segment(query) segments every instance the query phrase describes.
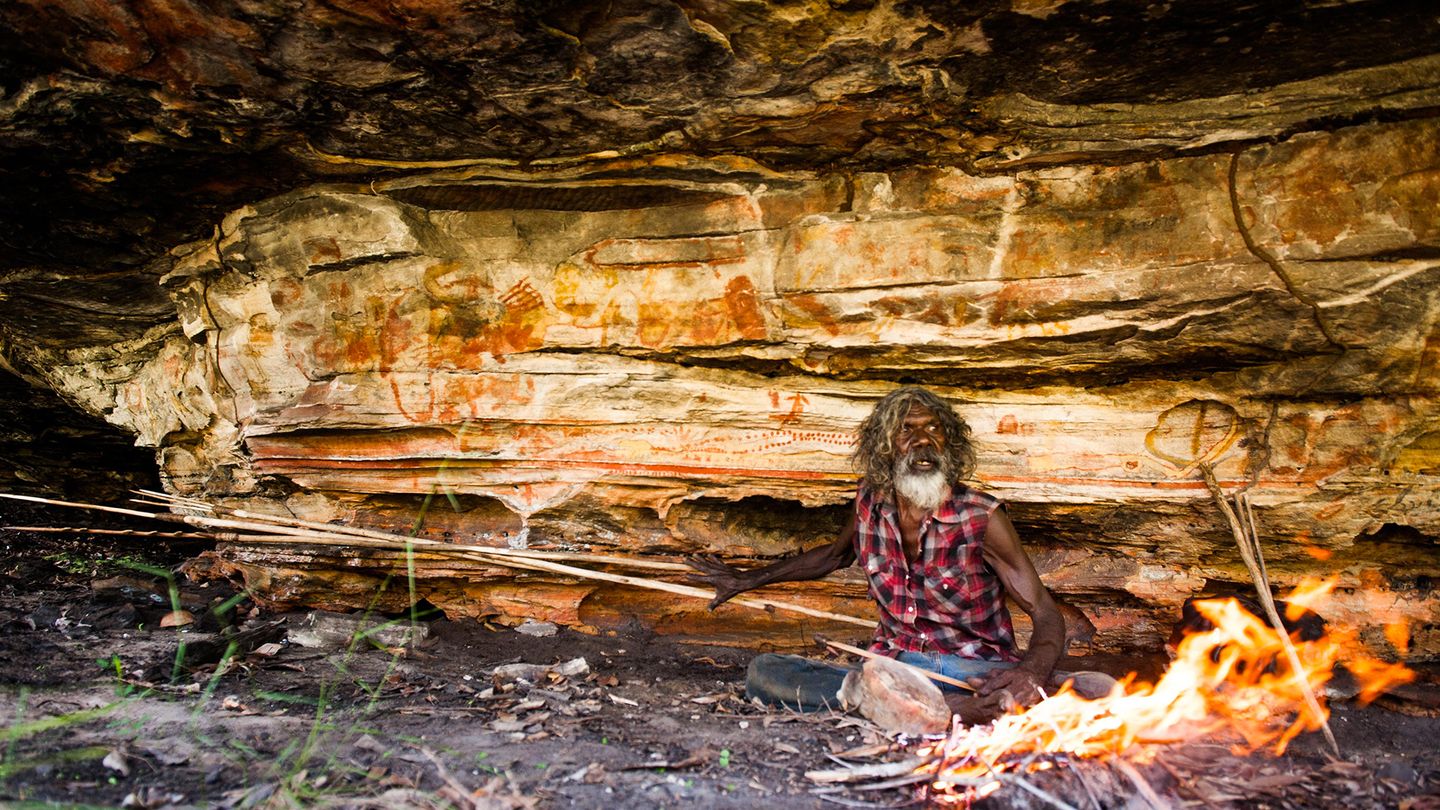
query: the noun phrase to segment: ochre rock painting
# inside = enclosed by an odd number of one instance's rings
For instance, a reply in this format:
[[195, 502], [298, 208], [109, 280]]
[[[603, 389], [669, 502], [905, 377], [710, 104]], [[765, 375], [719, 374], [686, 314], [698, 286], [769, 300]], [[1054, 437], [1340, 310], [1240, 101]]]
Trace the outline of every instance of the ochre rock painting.
[[[945, 168], [850, 174], [777, 173], [740, 161], [676, 160], [525, 174], [477, 169], [299, 191], [231, 213], [212, 240], [175, 250], [165, 283], [183, 316], [185, 334], [130, 378], [98, 386], [76, 369], [68, 388], [160, 450], [165, 477], [181, 493], [396, 529], [409, 526], [429, 498], [428, 535], [507, 545], [546, 544], [671, 555], [710, 550], [743, 559], [776, 556], [831, 537], [853, 492], [851, 433], [876, 399], [900, 381], [933, 385], [957, 404], [976, 432], [979, 484], [1006, 499], [1049, 584], [1081, 609], [1106, 604], [1093, 644], [1102, 649], [1154, 648], [1185, 597], [1249, 581], [1197, 469], [1210, 464], [1227, 488], [1249, 487], [1276, 582], [1326, 570], [1340, 577], [1340, 604], [1371, 621], [1409, 620], [1413, 655], [1440, 655], [1432, 580], [1440, 571], [1432, 537], [1440, 533], [1440, 213], [1440, 131], [1426, 120], [1344, 130], [1221, 154], [1105, 166], [1039, 168], [984, 178]], [[416, 585], [433, 604], [462, 615], [543, 616], [591, 630], [631, 620], [705, 640], [792, 646], [815, 624], [687, 604], [591, 585], [433, 560]], [[234, 549], [221, 555], [275, 601], [362, 605], [364, 587], [340, 582], [328, 557]], [[856, 578], [788, 587], [787, 598], [869, 615]], [[1393, 565], [1395, 547], [1412, 549], [1406, 565]]]

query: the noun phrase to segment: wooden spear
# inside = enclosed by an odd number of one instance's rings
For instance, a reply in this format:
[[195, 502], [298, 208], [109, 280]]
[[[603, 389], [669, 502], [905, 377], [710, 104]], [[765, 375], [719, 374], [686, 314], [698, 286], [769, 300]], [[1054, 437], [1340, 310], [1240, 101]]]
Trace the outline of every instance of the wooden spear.
[[[537, 558], [522, 558], [498, 552], [509, 551], [476, 546], [465, 547], [465, 551], [451, 552], [452, 545], [432, 542], [418, 545], [426, 551], [509, 567], [556, 573], [583, 579], [597, 580], [710, 600], [714, 595], [712, 590], [640, 577], [589, 570]], [[403, 551], [408, 540], [397, 537], [388, 541], [371, 538], [331, 537], [316, 536], [307, 538], [287, 534], [271, 535], [237, 536], [237, 542], [365, 546]], [[782, 611], [873, 628], [872, 621], [766, 598], [741, 597], [730, 600], [729, 604], [736, 604], [767, 611]]]
[[[268, 521], [235, 520], [197, 515], [179, 515], [147, 512], [4, 493], [0, 497], [156, 519], [182, 522], [199, 527], [229, 529], [248, 532], [265, 531], [268, 535], [233, 535], [233, 541], [238, 542], [332, 545], [367, 545], [402, 550], [415, 548], [508, 567], [557, 573], [582, 579], [590, 579], [661, 591], [709, 600], [715, 595], [710, 590], [658, 580], [594, 571], [531, 556], [521, 556], [513, 553], [520, 550], [473, 546], [462, 552], [451, 551], [453, 544], [368, 530], [360, 534], [331, 530], [338, 527], [306, 521], [265, 516]], [[871, 628], [875, 622], [767, 598], [742, 597], [730, 600], [730, 603], [767, 611], [782, 611]]]
[[88, 534], [118, 536], [128, 536], [158, 539], [205, 540], [213, 538], [212, 533], [188, 532], [169, 532], [154, 530], [108, 529], [85, 527], [10, 526], [6, 526], [7, 529], [38, 533]]
[[[678, 563], [578, 552], [561, 552], [527, 549], [515, 549], [455, 544], [424, 538], [413, 537], [355, 527], [249, 512], [244, 510], [223, 508], [197, 501], [145, 490], [137, 490], [143, 495], [162, 498], [186, 508], [198, 508], [248, 521], [256, 521], [284, 528], [270, 533], [301, 537], [310, 535], [299, 530], [308, 529], [331, 535], [339, 535], [393, 542], [399, 538], [418, 546], [442, 546], [446, 548], [526, 558], [589, 562], [647, 569], [686, 572], [694, 571], [689, 566]], [[237, 528], [234, 524], [223, 528]], [[221, 518], [204, 518], [208, 520], [218, 520]]]

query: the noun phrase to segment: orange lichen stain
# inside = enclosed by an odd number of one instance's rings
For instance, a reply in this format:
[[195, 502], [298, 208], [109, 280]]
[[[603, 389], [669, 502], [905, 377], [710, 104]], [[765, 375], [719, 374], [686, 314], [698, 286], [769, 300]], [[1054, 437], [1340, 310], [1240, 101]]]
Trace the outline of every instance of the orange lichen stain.
[[1305, 546], [1304, 550], [1307, 555], [1318, 561], [1327, 561], [1333, 557], [1333, 551], [1317, 546]]
[[1401, 621], [1386, 623], [1384, 629], [1384, 636], [1398, 652], [1403, 655], [1409, 652], [1411, 635], [1408, 623]]
[[1384, 575], [1379, 569], [1367, 568], [1359, 572], [1358, 577], [1361, 587], [1365, 591], [1374, 594], [1384, 593], [1390, 591]]
[[813, 294], [792, 294], [783, 297], [790, 315], [800, 314], [806, 317], [791, 317], [792, 326], [803, 328], [808, 327], [819, 327], [831, 336], [839, 336], [841, 329], [832, 311]]
[[317, 237], [304, 240], [302, 247], [308, 252], [307, 261], [311, 266], [342, 261], [343, 256], [337, 241], [334, 237]]
[[272, 283], [270, 292], [272, 304], [278, 312], [284, 312], [303, 297], [304, 288], [302, 284], [295, 279], [283, 278]]

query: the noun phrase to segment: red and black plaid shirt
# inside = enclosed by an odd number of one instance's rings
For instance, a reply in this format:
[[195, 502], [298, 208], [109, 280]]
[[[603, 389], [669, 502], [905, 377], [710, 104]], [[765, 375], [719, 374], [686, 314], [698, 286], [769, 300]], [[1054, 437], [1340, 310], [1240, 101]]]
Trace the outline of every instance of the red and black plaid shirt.
[[880, 606], [880, 620], [870, 650], [891, 656], [900, 651], [942, 653], [989, 661], [1018, 661], [1002, 582], [983, 559], [983, 542], [991, 513], [1002, 504], [998, 499], [960, 484], [920, 527], [920, 556], [914, 564], [908, 563], [904, 553], [897, 506], [861, 481], [855, 504], [857, 532], [855, 542], [857, 561], [867, 575], [870, 593]]

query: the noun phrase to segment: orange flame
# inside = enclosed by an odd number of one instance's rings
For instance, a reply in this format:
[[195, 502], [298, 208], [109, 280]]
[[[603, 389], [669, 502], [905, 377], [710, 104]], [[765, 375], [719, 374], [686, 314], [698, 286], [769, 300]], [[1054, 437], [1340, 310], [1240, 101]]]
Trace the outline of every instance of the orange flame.
[[[1272, 744], [1279, 755], [1299, 733], [1319, 729], [1328, 717], [1320, 691], [1342, 659], [1360, 685], [1359, 700], [1367, 702], [1394, 685], [1412, 680], [1415, 674], [1402, 665], [1382, 662], [1365, 654], [1353, 631], [1336, 627], [1315, 642], [1291, 638], [1301, 664], [1298, 674], [1289, 664], [1279, 633], [1232, 599], [1197, 602], [1195, 606], [1215, 629], [1189, 634], [1181, 641], [1172, 664], [1154, 685], [1136, 681], [1133, 672], [1102, 699], [1085, 700], [1066, 687], [1026, 710], [1001, 717], [989, 726], [957, 727], [946, 740], [921, 749], [928, 762], [921, 770], [935, 773], [931, 785], [938, 799], [973, 800], [999, 787], [993, 775], [1017, 768], [1015, 762], [1033, 754], [1064, 754], [1079, 758], [1124, 754], [1141, 760], [1148, 753], [1135, 744], [1182, 742], [1223, 731], [1241, 736], [1245, 752]], [[1307, 581], [1286, 597], [1291, 621], [1326, 599], [1336, 582]], [[1303, 684], [1307, 684], [1321, 702], [1319, 715], [1306, 706]]]

